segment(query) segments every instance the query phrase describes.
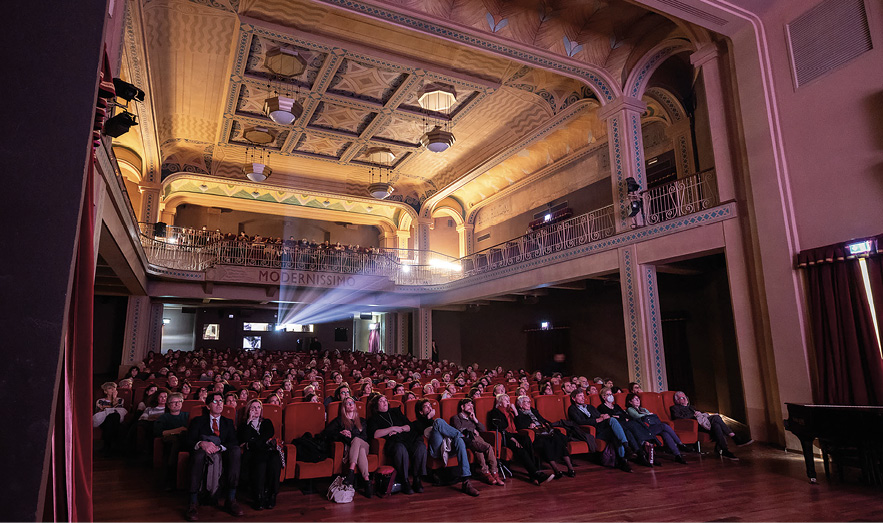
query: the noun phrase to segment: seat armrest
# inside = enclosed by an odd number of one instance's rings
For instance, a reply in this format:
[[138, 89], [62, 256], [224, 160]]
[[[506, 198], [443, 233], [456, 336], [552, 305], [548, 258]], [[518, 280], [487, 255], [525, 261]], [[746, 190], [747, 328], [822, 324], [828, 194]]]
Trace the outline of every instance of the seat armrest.
[[597, 435], [596, 434], [596, 427], [592, 425], [580, 425], [579, 427], [582, 429], [586, 431], [593, 436]]
[[531, 429], [519, 429], [517, 434], [527, 435], [532, 443], [535, 439], [535, 431]]
[[332, 469], [333, 473], [340, 473], [344, 454], [344, 446], [343, 442], [337, 441], [332, 442]]
[[673, 421], [673, 427], [675, 430], [679, 430], [687, 432], [698, 432], [698, 422], [694, 419], [677, 419]]

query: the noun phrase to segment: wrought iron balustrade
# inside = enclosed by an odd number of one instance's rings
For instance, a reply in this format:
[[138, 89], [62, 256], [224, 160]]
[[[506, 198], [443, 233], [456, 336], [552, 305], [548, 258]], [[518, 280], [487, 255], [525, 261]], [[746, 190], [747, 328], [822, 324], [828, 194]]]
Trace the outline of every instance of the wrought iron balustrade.
[[646, 222], [648, 225], [658, 223], [704, 210], [716, 206], [719, 202], [715, 172], [713, 168], [647, 190], [641, 193]]

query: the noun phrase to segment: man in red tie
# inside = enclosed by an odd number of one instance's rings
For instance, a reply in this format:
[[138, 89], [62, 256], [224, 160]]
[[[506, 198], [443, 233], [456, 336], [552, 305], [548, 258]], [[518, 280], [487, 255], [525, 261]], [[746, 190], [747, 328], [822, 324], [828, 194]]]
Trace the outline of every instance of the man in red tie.
[[243, 512], [236, 499], [236, 490], [239, 478], [241, 451], [238, 443], [233, 420], [222, 416], [224, 405], [223, 395], [218, 392], [210, 392], [206, 398], [207, 410], [200, 416], [193, 419], [188, 432], [189, 441], [188, 445], [191, 455], [191, 473], [189, 505], [185, 516], [188, 521], [198, 521], [198, 494], [204, 478], [207, 457], [220, 455], [223, 465], [222, 474], [226, 481], [227, 493], [226, 510], [235, 516], [242, 516]]

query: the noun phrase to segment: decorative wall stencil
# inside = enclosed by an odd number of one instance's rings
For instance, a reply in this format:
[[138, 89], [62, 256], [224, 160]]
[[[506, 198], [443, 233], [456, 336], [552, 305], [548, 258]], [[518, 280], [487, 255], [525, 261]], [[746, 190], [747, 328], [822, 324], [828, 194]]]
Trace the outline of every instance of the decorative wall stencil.
[[508, 19], [503, 18], [498, 21], [496, 21], [494, 16], [488, 12], [485, 16], [488, 26], [491, 32], [495, 33], [506, 27], [508, 24]]

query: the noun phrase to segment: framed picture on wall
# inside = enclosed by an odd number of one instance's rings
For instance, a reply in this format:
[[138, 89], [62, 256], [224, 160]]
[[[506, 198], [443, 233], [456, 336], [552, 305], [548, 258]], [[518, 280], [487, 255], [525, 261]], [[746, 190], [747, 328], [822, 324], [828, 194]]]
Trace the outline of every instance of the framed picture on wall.
[[203, 330], [203, 340], [219, 340], [219, 324], [205, 324]]

